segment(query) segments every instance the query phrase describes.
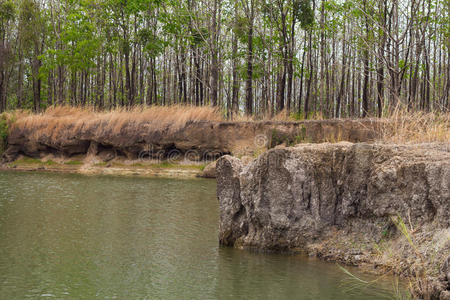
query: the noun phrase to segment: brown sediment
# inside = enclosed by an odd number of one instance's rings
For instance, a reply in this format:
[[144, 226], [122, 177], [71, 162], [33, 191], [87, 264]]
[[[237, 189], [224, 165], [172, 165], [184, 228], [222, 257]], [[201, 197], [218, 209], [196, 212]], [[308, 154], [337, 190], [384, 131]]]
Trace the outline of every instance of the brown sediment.
[[116, 160], [105, 163], [97, 160], [79, 161], [81, 160], [63, 160], [55, 158], [50, 155], [42, 159], [31, 159], [23, 156], [12, 162], [0, 165], [0, 170], [7, 171], [38, 171], [43, 172], [66, 173], [89, 175], [135, 176], [140, 177], [193, 178], [198, 177], [205, 164], [184, 164], [183, 162], [169, 163], [165, 162], [163, 163], [144, 161], [120, 161]]

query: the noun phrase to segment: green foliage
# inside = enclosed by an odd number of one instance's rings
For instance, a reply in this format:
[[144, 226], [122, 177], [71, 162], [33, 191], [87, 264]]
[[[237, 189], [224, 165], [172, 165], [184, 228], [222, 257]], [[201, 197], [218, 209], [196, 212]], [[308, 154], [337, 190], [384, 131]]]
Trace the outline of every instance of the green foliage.
[[312, 9], [310, 0], [295, 0], [294, 3], [294, 15], [296, 19], [300, 22], [302, 28], [305, 29], [310, 29], [314, 23], [314, 12]]
[[294, 112], [296, 113], [292, 113], [291, 112], [290, 117], [293, 119], [297, 121], [306, 119], [304, 117], [304, 113], [302, 112]]
[[68, 161], [63, 164], [67, 165], [82, 165], [83, 163], [82, 161], [72, 160], [70, 161]]
[[413, 241], [412, 237], [408, 228], [400, 215], [395, 216], [397, 217], [391, 217], [392, 222], [394, 223], [397, 228], [406, 239], [412, 248], [417, 252], [417, 247]]
[[54, 161], [52, 160], [48, 160], [44, 162], [41, 162], [45, 165], [49, 165], [49, 166], [58, 164]]
[[[348, 109], [360, 96], [359, 92], [349, 92], [364, 74], [361, 58], [369, 58], [369, 97], [371, 114], [375, 110], [377, 98], [376, 88], [378, 64], [382, 67], [385, 79], [381, 82], [386, 93], [383, 105], [389, 106], [395, 97], [388, 96], [392, 83], [411, 79], [417, 69], [418, 87], [415, 102], [428, 90], [427, 84], [433, 87], [429, 108], [447, 109], [444, 99], [447, 74], [445, 57], [441, 54], [448, 50], [450, 34], [446, 2], [425, 2], [414, 9], [401, 10], [412, 5], [410, 1], [400, 5], [400, 13], [392, 14], [395, 2], [330, 0], [229, 1], [145, 0], [72, 0], [56, 1], [20, 0], [0, 0], [0, 34], [4, 41], [0, 50], [0, 72], [6, 73], [6, 104], [1, 103], [0, 109], [46, 107], [56, 100], [70, 100], [72, 105], [96, 103], [100, 108], [149, 101], [167, 104], [185, 100], [191, 103], [198, 99], [203, 105], [211, 101], [211, 91], [216, 90], [222, 110], [231, 106], [225, 99], [233, 94], [231, 83], [236, 76], [238, 87], [237, 100], [242, 103], [248, 93], [244, 86], [252, 60], [252, 87], [255, 112], [265, 114], [270, 110], [261, 98], [276, 98], [277, 90], [281, 87], [280, 78], [285, 78], [285, 103], [290, 94], [291, 104], [303, 103], [306, 93], [298, 100], [297, 84], [302, 77], [302, 91], [306, 90], [305, 82], [312, 82], [309, 95], [309, 110], [320, 110], [325, 117], [333, 117], [335, 108], [324, 108], [324, 85], [330, 106], [335, 106], [333, 99], [340, 90], [341, 74], [348, 73], [341, 99], [345, 99], [341, 115], [359, 115], [358, 109]], [[400, 87], [401, 98], [408, 95], [410, 83]], [[217, 64], [218, 80], [213, 73], [213, 61]], [[253, 43], [252, 55], [249, 55], [249, 37]], [[295, 114], [293, 119], [303, 119], [302, 114]], [[387, 80], [395, 73], [398, 80]], [[292, 74], [294, 79], [293, 84], [287, 82]], [[39, 98], [33, 86], [39, 86]], [[219, 82], [212, 90], [212, 83]], [[386, 49], [377, 49], [383, 44]]]
[[42, 163], [42, 161], [36, 158], [28, 157], [24, 157], [20, 159], [19, 159], [14, 162], [15, 163], [20, 165], [21, 164], [38, 164]]
[[19, 27], [20, 31], [19, 35], [20, 39], [20, 43], [22, 47], [24, 52], [28, 52], [37, 55], [35, 50], [38, 43], [41, 35], [45, 32], [44, 19], [39, 8], [38, 3], [33, 0], [23, 0], [20, 2], [19, 15]]
[[291, 135], [280, 132], [276, 130], [272, 130], [271, 135], [270, 148], [272, 148], [278, 145], [284, 144], [287, 146], [294, 146], [301, 143], [307, 143], [311, 142], [311, 139], [307, 136], [307, 132], [306, 127], [302, 124], [299, 129], [296, 133], [295, 135]]
[[238, 17], [234, 22], [233, 30], [235, 35], [236, 35], [240, 42], [240, 43], [244, 44], [247, 43], [248, 35], [247, 37], [247, 33], [248, 23], [249, 25], [248, 19], [242, 16], [238, 16]]
[[11, 163], [10, 162], [10, 166], [28, 166], [33, 165], [35, 168], [37, 164], [37, 167], [48, 166], [53, 166], [58, 165], [58, 163], [52, 160], [49, 160], [43, 161], [37, 158], [30, 157], [26, 156], [23, 157], [15, 161]]
[[291, 141], [288, 135], [285, 134], [274, 129], [273, 128], [271, 135], [271, 139], [270, 148], [272, 148], [278, 145], [280, 145], [284, 143], [286, 145], [290, 145], [291, 143]]
[[206, 27], [202, 27], [198, 29], [196, 29], [192, 28], [191, 31], [190, 40], [192, 45], [198, 46], [202, 44], [207, 40], [209, 36], [209, 32], [207, 28]]
[[189, 165], [174, 163], [167, 161], [161, 161], [163, 162], [152, 164], [149, 166], [153, 168], [168, 169], [186, 169], [203, 170], [205, 166], [206, 165]]
[[8, 131], [9, 129], [8, 122], [5, 115], [3, 114], [1, 115], [0, 116], [0, 153], [1, 153], [5, 150], [7, 143]]
[[160, 55], [164, 50], [164, 49], [167, 44], [168, 43], [162, 40], [157, 36], [155, 36], [151, 30], [147, 28], [143, 28], [145, 29], [141, 29], [138, 33], [138, 41], [144, 45], [144, 49], [148, 54], [148, 55], [152, 57], [156, 57]]
[[6, 22], [14, 20], [16, 13], [16, 8], [14, 2], [11, 0], [8, 0], [4, 1], [0, 1], [0, 24], [2, 25], [0, 28], [0, 32], [4, 32], [5, 29], [3, 24], [7, 23]]
[[98, 54], [98, 50], [101, 44], [102, 40], [97, 34], [97, 30], [95, 25], [89, 15], [91, 12], [89, 8], [81, 6], [76, 10], [70, 12], [67, 17], [67, 21], [64, 26], [60, 35], [63, 43], [71, 46], [62, 48], [58, 46], [56, 42], [41, 56], [44, 72], [48, 72], [48, 70], [54, 69], [59, 65], [67, 65], [70, 69], [75, 71], [80, 70], [88, 70], [96, 66], [95, 59]]

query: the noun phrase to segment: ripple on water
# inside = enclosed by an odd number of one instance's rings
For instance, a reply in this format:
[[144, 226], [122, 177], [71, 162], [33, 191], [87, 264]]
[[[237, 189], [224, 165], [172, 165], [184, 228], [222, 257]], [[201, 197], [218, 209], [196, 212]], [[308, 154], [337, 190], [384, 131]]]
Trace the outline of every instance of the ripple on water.
[[[108, 299], [288, 299], [379, 299], [372, 290], [356, 291], [354, 295], [345, 290], [341, 284], [345, 276], [335, 265], [296, 256], [260, 254], [218, 247], [218, 204], [215, 194], [215, 182], [211, 180], [190, 180], [127, 178], [107, 176], [88, 176], [39, 173], [0, 172], [0, 295], [5, 299], [41, 298]], [[379, 286], [390, 288], [390, 283]]]

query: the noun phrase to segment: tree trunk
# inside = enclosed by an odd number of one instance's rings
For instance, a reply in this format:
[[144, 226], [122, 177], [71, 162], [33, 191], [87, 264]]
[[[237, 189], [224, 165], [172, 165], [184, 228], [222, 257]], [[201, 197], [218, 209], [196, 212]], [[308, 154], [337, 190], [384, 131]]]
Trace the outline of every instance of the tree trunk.
[[249, 22], [249, 26], [247, 40], [247, 68], [246, 91], [246, 113], [249, 117], [253, 112], [253, 86], [252, 88], [253, 83], [252, 78], [253, 80], [253, 6], [252, 4]]
[[[232, 46], [232, 82], [233, 80], [232, 89], [232, 102], [231, 119], [235, 119], [238, 115], [239, 109], [239, 89], [238, 66], [238, 58], [237, 54], [238, 48], [238, 43], [237, 34], [233, 31]], [[237, 1], [235, 4], [235, 18], [237, 21]]]
[[[217, 40], [219, 28], [217, 20], [218, 8], [218, 2], [220, 6], [219, 0], [214, 0], [213, 3], [212, 21], [211, 40], [212, 38], [211, 47], [211, 68], [210, 73], [211, 79], [210, 98], [212, 106], [217, 106], [218, 92], [218, 80], [219, 76], [218, 55], [218, 51], [217, 47], [218, 39]], [[220, 14], [219, 17], [220, 20]]]

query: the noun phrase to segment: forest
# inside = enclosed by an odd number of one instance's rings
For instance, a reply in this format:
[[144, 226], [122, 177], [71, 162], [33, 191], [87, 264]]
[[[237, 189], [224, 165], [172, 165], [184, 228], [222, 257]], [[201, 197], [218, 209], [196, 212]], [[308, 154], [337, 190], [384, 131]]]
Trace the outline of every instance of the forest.
[[282, 112], [299, 119], [308, 118], [382, 117], [390, 108], [401, 105], [411, 111], [446, 112], [450, 111], [450, 24], [449, 19], [450, 1], [441, 0], [199, 0], [0, 0], [0, 111], [23, 109], [39, 112], [53, 105], [90, 106], [102, 110], [140, 105], [167, 105], [180, 104], [218, 107], [229, 120], [243, 114], [257, 118], [271, 117]]

